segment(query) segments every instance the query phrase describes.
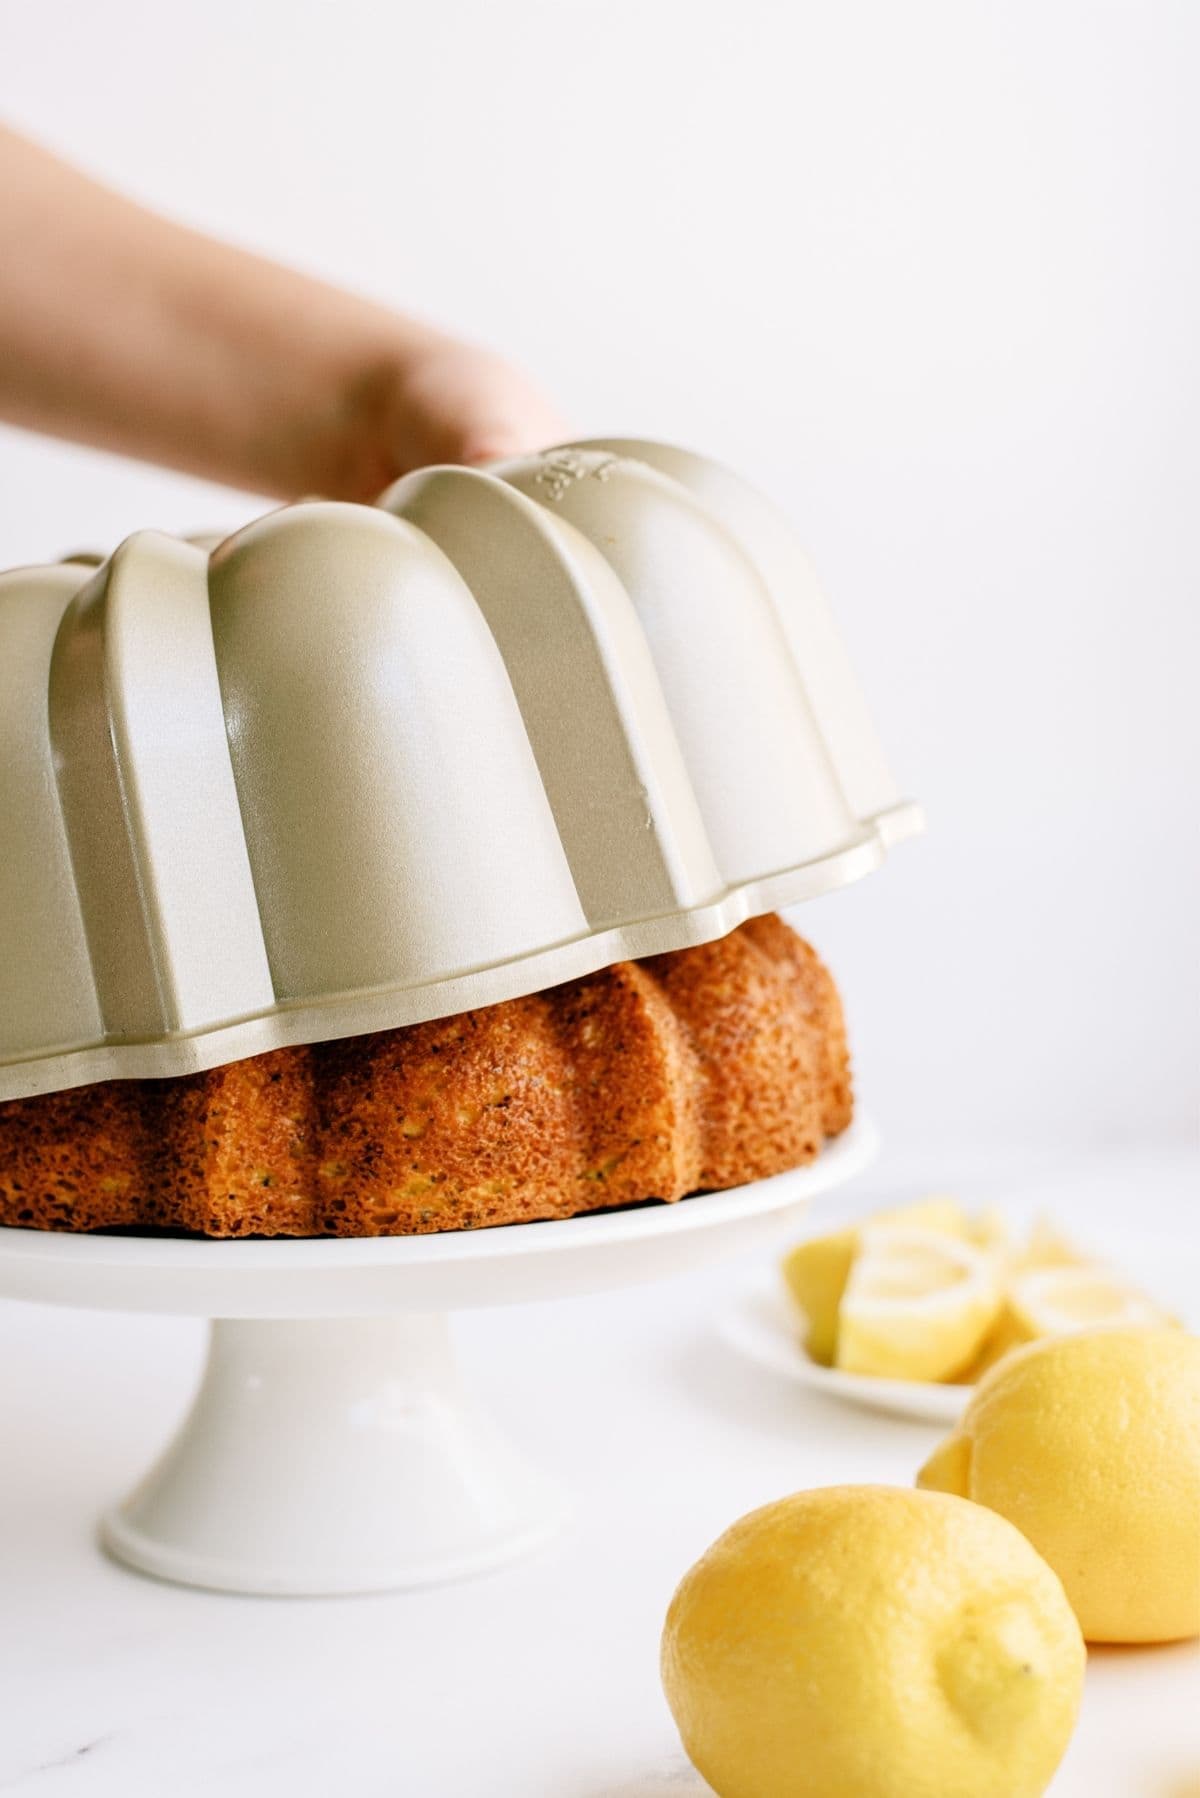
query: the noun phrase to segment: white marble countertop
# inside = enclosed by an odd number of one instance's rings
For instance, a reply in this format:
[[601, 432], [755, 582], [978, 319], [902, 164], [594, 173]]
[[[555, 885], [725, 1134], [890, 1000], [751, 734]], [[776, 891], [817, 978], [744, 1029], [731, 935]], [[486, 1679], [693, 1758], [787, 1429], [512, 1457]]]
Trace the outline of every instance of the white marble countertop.
[[[660, 1798], [708, 1791], [683, 1760], [657, 1681], [658, 1632], [674, 1582], [706, 1544], [743, 1511], [801, 1486], [859, 1480], [909, 1483], [938, 1429], [851, 1411], [744, 1363], [717, 1337], [715, 1318], [762, 1265], [753, 1261], [627, 1293], [461, 1317], [457, 1330], [468, 1375], [504, 1427], [574, 1491], [574, 1522], [547, 1552], [486, 1579], [414, 1594], [344, 1600], [251, 1600], [177, 1589], [118, 1569], [94, 1547], [94, 1518], [155, 1454], [185, 1405], [201, 1359], [202, 1328], [193, 1323], [0, 1304], [0, 1793], [50, 1798], [329, 1798]], [[1116, 1251], [1174, 1302], [1199, 1289], [1196, 1221], [1200, 1160], [1182, 1155], [1001, 1155], [894, 1154], [824, 1210], [829, 1216], [947, 1186], [979, 1202], [1016, 1195], [1021, 1209], [1041, 1204], [1100, 1251]], [[1200, 1658], [1191, 1647], [1093, 1653], [1082, 1722], [1052, 1789], [1055, 1798], [1197, 1798], [1200, 1793]]]

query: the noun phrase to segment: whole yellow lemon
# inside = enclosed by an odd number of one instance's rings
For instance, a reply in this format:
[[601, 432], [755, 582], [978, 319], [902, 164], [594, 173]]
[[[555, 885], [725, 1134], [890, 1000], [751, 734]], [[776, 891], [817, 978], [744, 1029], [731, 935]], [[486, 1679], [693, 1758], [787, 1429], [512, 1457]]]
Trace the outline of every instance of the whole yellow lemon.
[[1175, 1329], [1123, 1328], [1082, 1332], [1033, 1342], [1004, 1358], [981, 1382], [957, 1428], [918, 1474], [919, 1487], [963, 1495], [1002, 1514], [1021, 1530], [1060, 1577], [1088, 1641], [1134, 1643], [1177, 1639], [1200, 1633], [1200, 1340]]
[[1084, 1672], [1084, 1643], [1059, 1581], [1017, 1530], [984, 1508], [942, 1495], [884, 1487], [844, 1486], [801, 1492], [756, 1511], [734, 1524], [686, 1575], [671, 1602], [661, 1646], [665, 1694], [692, 1762], [722, 1798], [1037, 1798], [1045, 1789], [1074, 1729]]

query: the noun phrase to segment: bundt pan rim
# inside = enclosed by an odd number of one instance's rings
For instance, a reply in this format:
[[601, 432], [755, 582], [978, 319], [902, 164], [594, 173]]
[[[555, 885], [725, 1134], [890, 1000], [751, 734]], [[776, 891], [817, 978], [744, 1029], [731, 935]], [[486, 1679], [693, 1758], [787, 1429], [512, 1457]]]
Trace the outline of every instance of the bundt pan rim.
[[[482, 470], [424, 469], [394, 485], [374, 509], [319, 502], [280, 508], [206, 554], [178, 539], [138, 532], [101, 565], [34, 569], [4, 576], [0, 636], [16, 653], [15, 703], [0, 720], [0, 813], [8, 810], [0, 899], [11, 954], [0, 974], [0, 1101], [119, 1078], [171, 1078], [285, 1047], [397, 1028], [521, 996], [623, 962], [716, 940], [749, 918], [826, 893], [874, 870], [891, 844], [921, 828], [920, 809], [899, 797], [801, 551], [767, 503], [717, 464], [663, 444], [594, 440]], [[375, 863], [345, 862], [308, 882], [296, 832], [274, 865], [254, 859], [265, 806], [306, 803], [305, 774], [277, 756], [270, 785], [254, 790], [264, 755], [237, 747], [249, 704], [278, 719], [282, 686], [271, 658], [287, 629], [256, 645], [260, 610], [323, 623], [303, 589], [325, 580], [325, 631], [373, 601], [380, 614], [425, 582], [439, 625], [418, 641], [426, 675], [439, 668], [442, 604], [455, 614], [460, 650], [490, 660], [476, 686], [503, 725], [514, 812], [452, 819], [449, 853], [409, 827], [404, 865], [395, 841]], [[407, 792], [378, 703], [357, 741], [361, 764], [347, 804], [316, 806], [315, 840], [329, 821], [366, 837]], [[532, 582], [541, 625], [566, 620], [576, 635], [554, 652], [529, 646], [523, 582]], [[758, 631], [743, 666], [728, 671], [706, 633]], [[276, 920], [318, 913], [299, 958]], [[362, 746], [383, 751], [384, 775], [363, 786]], [[610, 757], [593, 778], [581, 746], [604, 743]], [[359, 870], [345, 918], [335, 873]], [[567, 692], [579, 644], [591, 684]], [[474, 861], [457, 891], [456, 845]], [[742, 713], [730, 716], [728, 686], [740, 680]], [[442, 908], [454, 914], [445, 936], [428, 919]], [[361, 939], [353, 907], [370, 896]], [[318, 653], [287, 679], [311, 679]], [[265, 698], [252, 687], [266, 666]]]
[[[107, 1042], [48, 1054], [43, 1058], [0, 1063], [0, 1102], [62, 1091], [111, 1079], [167, 1079], [208, 1071], [277, 1049], [330, 1042], [431, 1021], [525, 996], [627, 962], [719, 941], [748, 921], [830, 893], [881, 867], [889, 847], [924, 828], [920, 809], [914, 802], [901, 802], [854, 845], [819, 861], [733, 889], [713, 904], [620, 926], [600, 936], [592, 933], [506, 963], [486, 965], [418, 988], [392, 988], [337, 995], [318, 1003], [278, 1001], [275, 1009], [199, 1030], [136, 1041]], [[529, 978], [529, 964], [537, 965], [536, 983]], [[112, 1066], [114, 1052], [120, 1055], [120, 1068]]]

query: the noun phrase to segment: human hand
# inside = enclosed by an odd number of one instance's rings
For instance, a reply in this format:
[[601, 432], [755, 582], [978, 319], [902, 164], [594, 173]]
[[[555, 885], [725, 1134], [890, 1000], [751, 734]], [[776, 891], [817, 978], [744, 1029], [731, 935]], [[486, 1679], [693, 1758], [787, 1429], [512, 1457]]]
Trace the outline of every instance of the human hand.
[[522, 371], [495, 353], [438, 334], [414, 349], [394, 375], [384, 409], [382, 449], [397, 474], [432, 463], [475, 463], [539, 450], [569, 435], [566, 423], [546, 396]]
[[0, 126], [0, 355], [0, 419], [129, 454], [285, 500], [311, 495], [370, 502], [398, 476], [432, 462], [472, 463], [534, 451], [569, 436], [563, 421], [530, 379], [503, 359], [416, 320], [155, 216]]

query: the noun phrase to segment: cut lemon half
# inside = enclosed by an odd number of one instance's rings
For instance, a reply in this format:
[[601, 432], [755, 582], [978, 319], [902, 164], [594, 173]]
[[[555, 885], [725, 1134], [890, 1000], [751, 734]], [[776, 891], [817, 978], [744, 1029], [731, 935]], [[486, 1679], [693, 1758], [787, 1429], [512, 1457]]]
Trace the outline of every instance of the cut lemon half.
[[1177, 1321], [1137, 1288], [1106, 1268], [1093, 1265], [1044, 1266], [1018, 1275], [1013, 1279], [1007, 1305], [1020, 1332], [1026, 1340], [1104, 1326], [1172, 1325]]
[[906, 1228], [878, 1228], [874, 1225], [861, 1232], [859, 1254], [852, 1264], [840, 1307], [834, 1364], [844, 1371], [891, 1378], [932, 1381], [953, 1379], [975, 1359], [1001, 1308], [1001, 1287], [995, 1256], [972, 1243], [926, 1230]]

